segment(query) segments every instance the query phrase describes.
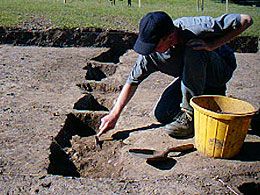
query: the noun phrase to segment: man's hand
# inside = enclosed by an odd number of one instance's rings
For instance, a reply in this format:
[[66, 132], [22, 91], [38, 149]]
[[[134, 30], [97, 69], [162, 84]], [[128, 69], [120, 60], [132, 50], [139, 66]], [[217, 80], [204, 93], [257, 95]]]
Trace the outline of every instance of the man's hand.
[[212, 51], [217, 48], [214, 47], [210, 44], [205, 42], [204, 40], [200, 39], [192, 39], [190, 40], [185, 44], [190, 47], [191, 47], [195, 50], [201, 50]]
[[98, 132], [97, 136], [101, 136], [104, 133], [114, 128], [118, 119], [119, 118], [114, 115], [110, 113], [111, 114], [109, 114], [105, 116], [101, 119], [101, 124], [99, 128], [99, 132]]
[[118, 119], [120, 115], [120, 114], [125, 106], [132, 97], [134, 94], [137, 88], [137, 86], [129, 84], [126, 83], [123, 88], [118, 98], [116, 103], [110, 113], [101, 119], [101, 124], [99, 128], [99, 133], [96, 135], [99, 136], [108, 131], [114, 128]]

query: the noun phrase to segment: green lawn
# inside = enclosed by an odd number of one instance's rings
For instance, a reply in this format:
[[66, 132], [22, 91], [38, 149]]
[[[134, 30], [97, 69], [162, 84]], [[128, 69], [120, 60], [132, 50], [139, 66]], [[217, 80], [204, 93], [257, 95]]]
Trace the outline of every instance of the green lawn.
[[[133, 0], [131, 8], [127, 6], [127, 0], [117, 0], [115, 6], [110, 4], [109, 0], [68, 0], [65, 5], [62, 0], [0, 0], [0, 26], [14, 27], [23, 22], [24, 21], [30, 21], [30, 18], [35, 17], [43, 17], [51, 21], [54, 27], [66, 28], [83, 27], [97, 27], [121, 30], [136, 31], [138, 30], [138, 22], [143, 15], [149, 11], [162, 10], [167, 12], [174, 18], [182, 16], [210, 15], [215, 17], [226, 12], [226, 8], [225, 4], [221, 4], [219, 0], [209, 0], [205, 1], [205, 7], [204, 12], [201, 11], [197, 12], [197, 7], [196, 0], [141, 0], [141, 8], [138, 7], [138, 0]], [[260, 8], [249, 6], [241, 6], [230, 3], [228, 13], [243, 13], [250, 14], [254, 20], [254, 25], [242, 35], [248, 35], [259, 36], [260, 32]]]

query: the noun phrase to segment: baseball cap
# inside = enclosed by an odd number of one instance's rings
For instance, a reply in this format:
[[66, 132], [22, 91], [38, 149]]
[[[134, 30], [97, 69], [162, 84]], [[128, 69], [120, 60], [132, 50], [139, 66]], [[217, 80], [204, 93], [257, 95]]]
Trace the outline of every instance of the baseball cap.
[[166, 13], [162, 11], [157, 11], [155, 12], [151, 12], [145, 15], [141, 20], [139, 24], [139, 34], [134, 46], [134, 50], [138, 53], [143, 55], [147, 55], [152, 53], [159, 42], [161, 38], [170, 33], [173, 27], [174, 27], [173, 22], [170, 16]]

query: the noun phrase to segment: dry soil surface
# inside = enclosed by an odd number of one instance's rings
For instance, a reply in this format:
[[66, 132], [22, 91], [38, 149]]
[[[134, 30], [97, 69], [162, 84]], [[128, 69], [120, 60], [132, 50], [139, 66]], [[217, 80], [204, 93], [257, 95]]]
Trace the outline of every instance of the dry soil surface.
[[[260, 146], [259, 131], [249, 131], [242, 149], [239, 155], [232, 159], [217, 159], [206, 157], [197, 151], [176, 155], [161, 163], [147, 163], [145, 159], [132, 155], [127, 151], [131, 148], [142, 148], [163, 150], [169, 147], [187, 143], [194, 143], [194, 138], [184, 139], [175, 139], [170, 137], [164, 132], [164, 128], [153, 119], [153, 108], [164, 89], [173, 79], [161, 73], [156, 73], [152, 75], [140, 85], [137, 92], [122, 114], [115, 129], [102, 138], [112, 136], [114, 141], [104, 141], [101, 149], [95, 146], [94, 137], [99, 125], [101, 117], [105, 115], [112, 106], [120, 91], [136, 58], [136, 54], [130, 49], [121, 58], [118, 64], [100, 62], [92, 60], [109, 50], [105, 48], [63, 48], [17, 47], [6, 45], [0, 45], [0, 99], [0, 114], [1, 119], [0, 138], [0, 194], [128, 194], [241, 194], [246, 192], [259, 193], [260, 163]], [[228, 86], [228, 94], [247, 101], [259, 109], [260, 57], [259, 52], [254, 54], [244, 53], [237, 53], [238, 68]]]

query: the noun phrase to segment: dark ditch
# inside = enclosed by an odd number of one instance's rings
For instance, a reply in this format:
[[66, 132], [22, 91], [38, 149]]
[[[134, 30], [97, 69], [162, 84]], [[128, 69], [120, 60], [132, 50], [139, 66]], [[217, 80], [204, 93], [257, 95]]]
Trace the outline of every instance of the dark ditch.
[[135, 33], [121, 31], [98, 29], [100, 28], [77, 28], [69, 29], [51, 28], [47, 30], [35, 30], [29, 29], [0, 27], [0, 44], [9, 44], [25, 46], [30, 46], [35, 45], [35, 46], [58, 47], [106, 47], [110, 48], [111, 47], [117, 48], [118, 45], [123, 46], [123, 48], [132, 48], [133, 45], [137, 37]]
[[51, 28], [47, 30], [38, 30], [15, 28], [0, 27], [0, 44], [10, 44], [18, 46], [31, 46], [54, 47], [105, 47], [110, 49], [106, 52], [105, 52], [94, 58], [93, 60], [102, 62], [106, 62], [119, 63], [119, 57], [125, 53], [128, 49], [132, 49], [134, 44], [137, 37], [136, 33], [112, 30], [107, 30], [96, 28], [77, 28], [69, 29]]
[[[96, 61], [107, 62], [109, 55], [112, 62], [117, 63], [118, 61], [118, 56], [122, 55], [127, 49], [132, 49], [137, 37], [137, 34], [132, 32], [119, 31], [115, 30], [106, 30], [98, 28], [78, 28], [68, 29], [52, 28], [45, 30], [37, 30], [29, 29], [0, 27], [0, 44], [8, 44], [24, 46], [32, 46], [61, 47], [106, 47], [111, 49], [95, 59]], [[251, 53], [256, 53], [259, 48], [258, 44], [259, 40], [259, 37], [247, 36], [240, 36], [228, 43], [236, 52]]]
[[231, 1], [237, 4], [242, 5], [253, 6], [260, 7], [260, 3], [259, 0], [235, 0]]

